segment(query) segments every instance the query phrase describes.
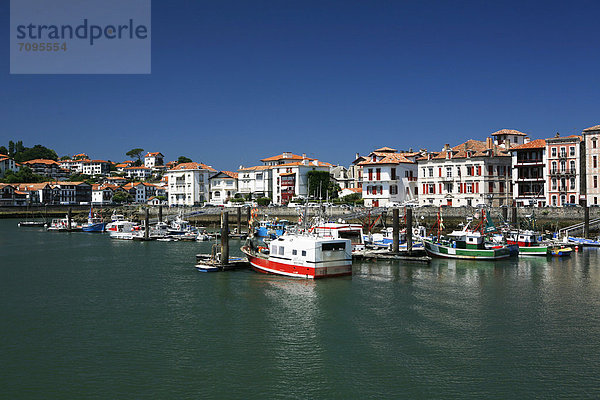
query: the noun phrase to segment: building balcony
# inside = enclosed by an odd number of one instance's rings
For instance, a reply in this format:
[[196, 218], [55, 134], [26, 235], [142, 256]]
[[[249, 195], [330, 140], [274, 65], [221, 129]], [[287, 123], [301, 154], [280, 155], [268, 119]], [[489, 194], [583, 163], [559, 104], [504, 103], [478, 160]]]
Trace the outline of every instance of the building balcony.
[[561, 170], [559, 169], [553, 169], [548, 173], [551, 175], [558, 176], [573, 175], [577, 175], [577, 171], [572, 169]]
[[519, 158], [516, 162], [516, 165], [528, 165], [526, 166], [533, 165], [543, 165], [544, 163], [545, 162], [541, 159], [523, 159], [519, 160]]

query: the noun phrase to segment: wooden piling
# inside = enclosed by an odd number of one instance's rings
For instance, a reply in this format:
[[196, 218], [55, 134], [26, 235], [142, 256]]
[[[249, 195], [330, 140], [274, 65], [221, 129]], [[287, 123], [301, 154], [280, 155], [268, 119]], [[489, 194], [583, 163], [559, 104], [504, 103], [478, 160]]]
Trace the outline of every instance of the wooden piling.
[[505, 222], [508, 221], [508, 207], [502, 207], [502, 217]]
[[399, 251], [399, 212], [398, 208], [393, 208], [393, 236], [392, 249], [393, 253], [398, 253]]
[[514, 225], [516, 225], [517, 221], [517, 208], [514, 204], [511, 208], [511, 223]]
[[145, 213], [145, 225], [144, 238], [145, 240], [149, 240], [149, 210], [150, 209], [146, 208]]
[[237, 233], [240, 234], [241, 234], [241, 215], [242, 215], [241, 211], [241, 207], [237, 207]]
[[162, 205], [159, 205], [158, 216], [158, 221], [161, 222], [162, 222], [163, 218], [163, 210]]
[[221, 265], [224, 266], [229, 263], [229, 232], [228, 221], [229, 213], [225, 210], [221, 215]]
[[71, 231], [72, 229], [72, 209], [70, 206], [68, 209], [67, 219], [68, 224], [67, 225], [68, 231]]
[[589, 208], [587, 204], [585, 204], [584, 209], [584, 238], [589, 238], [589, 218], [590, 220]]
[[406, 207], [405, 211], [406, 213], [406, 235], [407, 251], [410, 256], [412, 254], [413, 240], [413, 232], [412, 227], [413, 223], [412, 222], [413, 218], [412, 211], [413, 211], [411, 207]]

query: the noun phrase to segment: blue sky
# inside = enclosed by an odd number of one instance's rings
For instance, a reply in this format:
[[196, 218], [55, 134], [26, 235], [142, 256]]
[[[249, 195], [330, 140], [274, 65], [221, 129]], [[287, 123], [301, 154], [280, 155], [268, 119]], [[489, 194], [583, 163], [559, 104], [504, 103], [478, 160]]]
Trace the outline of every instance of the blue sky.
[[[127, 151], [135, 147], [162, 152], [169, 161], [183, 155], [225, 171], [258, 164], [261, 158], [289, 151], [348, 166], [357, 151], [363, 155], [378, 147], [440, 149], [444, 143], [456, 144], [469, 138], [481, 139], [502, 128], [518, 129], [536, 138], [580, 133], [582, 129], [600, 123], [600, 35], [597, 26], [598, 2], [369, 1], [152, 1], [152, 75], [9, 75], [8, 28], [1, 30], [0, 48], [4, 55], [0, 67], [0, 144], [21, 139], [27, 147], [42, 143], [64, 156], [86, 151], [92, 158], [123, 160]], [[8, 0], [0, 3], [0, 24], [9, 25]]]

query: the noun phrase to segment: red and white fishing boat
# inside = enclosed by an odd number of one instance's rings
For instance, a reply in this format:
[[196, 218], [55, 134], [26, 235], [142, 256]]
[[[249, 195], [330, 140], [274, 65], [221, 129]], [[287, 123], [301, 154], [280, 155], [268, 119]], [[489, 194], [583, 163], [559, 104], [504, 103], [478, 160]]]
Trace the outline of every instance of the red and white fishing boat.
[[352, 275], [352, 244], [350, 239], [334, 239], [302, 234], [285, 234], [270, 242], [268, 247], [256, 247], [250, 239], [242, 248], [254, 270], [258, 272], [310, 279], [314, 279], [348, 275]]

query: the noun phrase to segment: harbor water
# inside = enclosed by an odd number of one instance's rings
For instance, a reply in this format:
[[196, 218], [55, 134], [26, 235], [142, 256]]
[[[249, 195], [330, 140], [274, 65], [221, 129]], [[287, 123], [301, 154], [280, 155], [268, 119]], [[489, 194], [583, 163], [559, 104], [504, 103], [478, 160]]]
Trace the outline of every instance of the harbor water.
[[[523, 399], [528, 398], [600, 398], [600, 250], [586, 249], [565, 259], [523, 258], [493, 263], [434, 259], [430, 265], [405, 262], [354, 262], [353, 276], [319, 281], [294, 280], [245, 270], [207, 274], [194, 270], [195, 253], [209, 252], [212, 243], [118, 241], [105, 234], [81, 233], [52, 233], [40, 228], [18, 228], [16, 219], [0, 220], [0, 363], [0, 398], [24, 399], [287, 398]], [[231, 255], [239, 255], [239, 241], [231, 241]]]

